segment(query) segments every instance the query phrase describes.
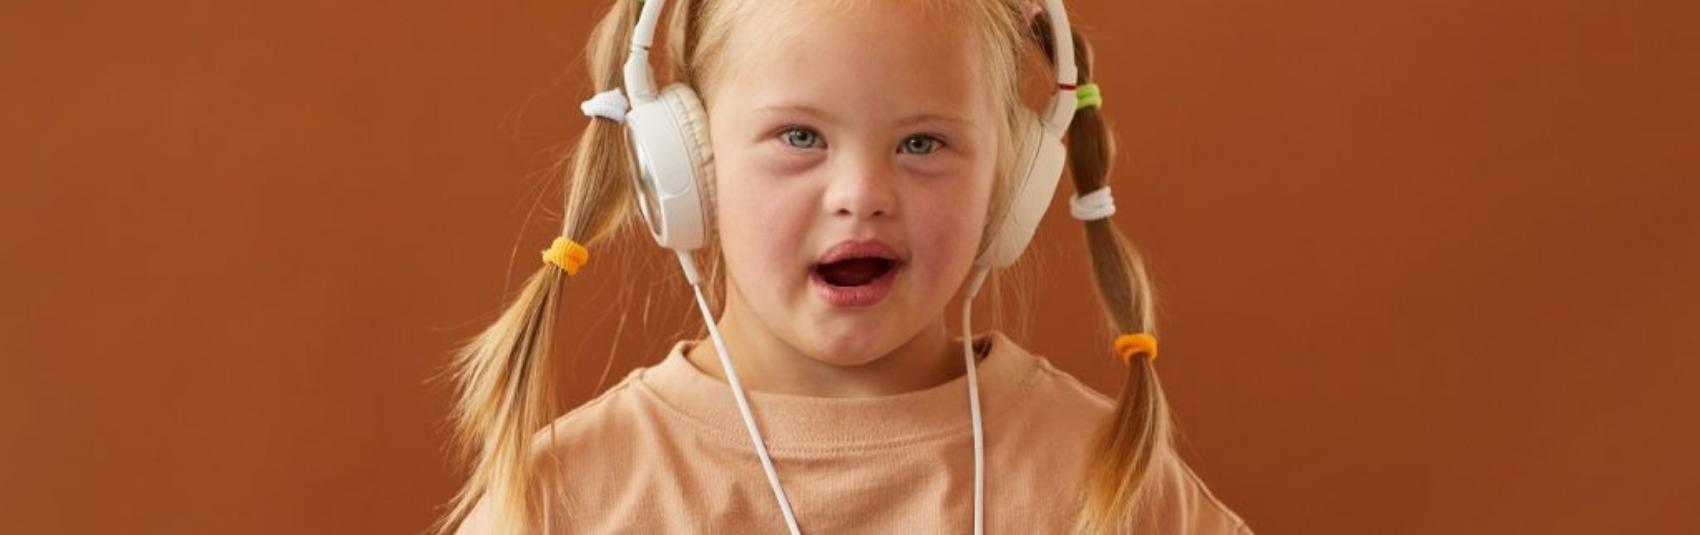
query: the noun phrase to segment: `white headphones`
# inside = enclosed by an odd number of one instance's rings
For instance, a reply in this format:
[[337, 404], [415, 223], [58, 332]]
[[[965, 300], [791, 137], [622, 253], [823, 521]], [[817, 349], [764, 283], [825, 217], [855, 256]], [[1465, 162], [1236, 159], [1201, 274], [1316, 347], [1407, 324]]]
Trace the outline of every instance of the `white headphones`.
[[[653, 36], [666, 0], [646, 0], [632, 36], [630, 55], [624, 66], [625, 88], [633, 106], [624, 119], [633, 159], [632, 183], [643, 216], [657, 244], [676, 252], [692, 285], [700, 279], [689, 253], [705, 244], [709, 198], [705, 198], [706, 186], [714, 173], [703, 105], [691, 87], [676, 83], [657, 92], [648, 59]], [[1044, 0], [1052, 31], [1057, 89], [1044, 113], [1025, 112], [1017, 119], [1017, 164], [1011, 171], [1017, 180], [1009, 210], [993, 228], [990, 244], [974, 264], [984, 270], [1012, 265], [1022, 254], [1046, 212], [1063, 170], [1066, 152], [1062, 139], [1072, 120], [1076, 107], [1076, 70], [1071, 32], [1062, 0]]]

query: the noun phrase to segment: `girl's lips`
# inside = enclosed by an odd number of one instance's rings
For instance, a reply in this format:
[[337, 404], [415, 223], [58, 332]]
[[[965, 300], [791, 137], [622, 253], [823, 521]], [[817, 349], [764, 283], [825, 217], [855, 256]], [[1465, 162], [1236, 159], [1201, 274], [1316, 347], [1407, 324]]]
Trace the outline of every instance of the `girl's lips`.
[[899, 263], [872, 281], [858, 286], [838, 286], [827, 282], [822, 274], [817, 271], [812, 271], [810, 279], [819, 296], [831, 306], [843, 308], [856, 308], [869, 306], [878, 303], [891, 292], [896, 277], [902, 272], [903, 266]]
[[893, 247], [879, 240], [848, 240], [834, 245], [822, 254], [816, 261], [816, 265], [829, 264], [850, 258], [883, 258], [899, 265], [903, 263], [903, 259]]

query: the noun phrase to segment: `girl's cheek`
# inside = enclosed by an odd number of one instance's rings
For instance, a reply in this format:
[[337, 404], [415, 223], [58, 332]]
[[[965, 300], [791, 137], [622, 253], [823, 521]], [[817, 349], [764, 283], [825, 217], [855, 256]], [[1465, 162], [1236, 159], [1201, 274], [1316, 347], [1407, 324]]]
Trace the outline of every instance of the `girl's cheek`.
[[[947, 187], [929, 187], [925, 198], [916, 204], [919, 209], [908, 210], [911, 216], [923, 218], [915, 226], [924, 230], [931, 249], [937, 251], [953, 251], [960, 242], [971, 241], [969, 235], [977, 232], [981, 222], [978, 218], [979, 210], [974, 209], [973, 190], [955, 184]], [[936, 207], [949, 207], [942, 210]]]
[[900, 160], [906, 171], [918, 177], [936, 180], [957, 180], [964, 176], [971, 176], [974, 170], [972, 166], [974, 162], [956, 153], [946, 153], [925, 157], [914, 157], [904, 158]]
[[750, 166], [753, 173], [764, 180], [778, 180], [787, 177], [795, 177], [806, 173], [819, 164], [821, 157], [811, 154], [791, 154], [778, 153], [774, 154], [758, 154], [751, 158]]
[[791, 235], [796, 234], [805, 223], [807, 199], [800, 198], [798, 187], [786, 187], [795, 181], [785, 179], [785, 175], [774, 174], [767, 167], [746, 165], [749, 162], [738, 162], [745, 165], [729, 166], [720, 177], [721, 182], [717, 190], [717, 210], [724, 238], [738, 242], [727, 244], [727, 248], [762, 257], [784, 256], [780, 250], [796, 241]]

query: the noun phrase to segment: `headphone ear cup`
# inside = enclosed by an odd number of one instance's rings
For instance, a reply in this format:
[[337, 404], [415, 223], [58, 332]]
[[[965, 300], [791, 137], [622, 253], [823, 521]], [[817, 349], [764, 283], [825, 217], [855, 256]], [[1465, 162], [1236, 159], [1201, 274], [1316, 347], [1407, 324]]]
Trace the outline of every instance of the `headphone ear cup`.
[[680, 119], [680, 131], [686, 140], [692, 164], [694, 183], [699, 194], [701, 210], [698, 225], [705, 238], [713, 228], [715, 199], [715, 178], [712, 148], [706, 116], [706, 109], [692, 88], [683, 84], [672, 84], [665, 92]]
[[1016, 126], [1017, 156], [1011, 175], [1015, 185], [1008, 200], [1009, 204], [999, 222], [993, 226], [993, 233], [988, 247], [974, 263], [984, 268], [1000, 268], [1010, 266], [1020, 257], [1032, 238], [1049, 206], [1063, 171], [1067, 150], [1062, 142], [1060, 134], [1045, 129], [1036, 113], [1026, 112], [1021, 115]]
[[636, 106], [627, 114], [626, 121], [632, 172], [631, 181], [640, 210], [656, 242], [664, 248], [686, 251], [702, 247], [707, 233], [713, 168], [703, 106], [691, 88], [682, 84], [673, 84], [663, 89], [654, 100]]

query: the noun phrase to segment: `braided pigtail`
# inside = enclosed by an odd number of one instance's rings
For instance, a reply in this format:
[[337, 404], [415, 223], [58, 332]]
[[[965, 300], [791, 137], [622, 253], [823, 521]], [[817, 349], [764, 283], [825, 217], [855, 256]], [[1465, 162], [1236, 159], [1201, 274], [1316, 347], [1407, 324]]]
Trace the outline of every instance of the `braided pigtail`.
[[[526, 280], [514, 300], [491, 326], [458, 350], [451, 372], [458, 389], [452, 419], [459, 455], [472, 466], [466, 482], [434, 529], [439, 534], [452, 533], [478, 506], [483, 529], [489, 532], [527, 534], [537, 530], [536, 506], [527, 473], [533, 457], [532, 438], [553, 416], [555, 401], [550, 362], [551, 338], [565, 280], [587, 259], [588, 248], [606, 241], [631, 220], [628, 149], [622, 126], [608, 119], [591, 119], [574, 152], [564, 160], [566, 192], [562, 237], [550, 253], [558, 255]], [[602, 19], [591, 36], [587, 61], [597, 92], [620, 87], [620, 70], [640, 3], [620, 0]]]

